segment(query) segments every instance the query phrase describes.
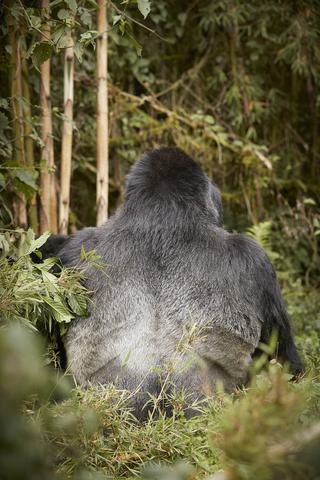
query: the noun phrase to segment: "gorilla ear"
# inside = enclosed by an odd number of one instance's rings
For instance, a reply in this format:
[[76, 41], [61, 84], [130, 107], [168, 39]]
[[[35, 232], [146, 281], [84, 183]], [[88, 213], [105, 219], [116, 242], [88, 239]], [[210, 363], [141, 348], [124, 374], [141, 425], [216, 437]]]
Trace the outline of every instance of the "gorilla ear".
[[223, 224], [223, 208], [222, 204], [220, 191], [216, 184], [212, 181], [209, 180], [209, 193], [210, 199], [213, 204], [214, 209], [216, 214], [216, 218], [217, 224], [220, 228]]

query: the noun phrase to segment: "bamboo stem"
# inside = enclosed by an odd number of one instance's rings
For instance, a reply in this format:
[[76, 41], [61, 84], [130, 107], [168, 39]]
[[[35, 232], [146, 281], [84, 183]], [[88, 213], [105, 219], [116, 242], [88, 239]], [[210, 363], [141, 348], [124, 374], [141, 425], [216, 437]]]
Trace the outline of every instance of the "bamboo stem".
[[[27, 67], [25, 62], [23, 62], [22, 89], [25, 102], [24, 122], [25, 140], [25, 146], [26, 162], [29, 168], [34, 168], [35, 163], [34, 158], [34, 149], [32, 137], [32, 120], [31, 101], [29, 83], [28, 72]], [[30, 202], [30, 206], [29, 215], [30, 225], [37, 234], [38, 232], [37, 202], [36, 192], [32, 197]]]
[[[11, 90], [14, 130], [14, 143], [15, 161], [18, 166], [25, 166], [26, 162], [25, 156], [24, 133], [24, 120], [22, 100], [22, 69], [21, 52], [19, 38], [19, 25], [14, 25], [14, 19], [10, 13], [8, 15], [8, 22], [10, 43], [12, 50], [11, 81]], [[27, 208], [25, 196], [23, 193], [19, 192], [16, 199], [13, 204], [15, 223], [24, 228], [27, 228]]]
[[98, 34], [97, 43], [97, 187], [96, 194], [97, 216], [97, 225], [99, 226], [106, 221], [108, 214], [108, 178], [109, 174], [108, 157], [108, 97], [107, 74], [107, 17], [106, 0], [98, 0], [97, 25]]
[[[54, 155], [52, 129], [52, 120], [50, 90], [50, 58], [40, 65], [41, 79], [40, 101], [42, 113], [41, 126], [41, 136], [43, 143], [42, 155], [41, 158], [44, 165], [41, 166], [40, 179], [40, 234], [49, 229], [56, 234], [57, 230], [57, 201], [55, 185], [54, 162]], [[43, 27], [43, 39], [50, 39], [50, 26], [48, 21]], [[49, 0], [42, 0], [42, 9], [49, 11]]]
[[68, 233], [70, 195], [71, 170], [72, 156], [73, 120], [74, 79], [74, 48], [72, 43], [65, 51], [64, 70], [64, 115], [62, 141], [61, 163], [60, 192], [59, 217], [59, 231], [62, 235]]
[[[115, 203], [115, 207], [118, 208], [122, 204], [123, 200], [123, 180], [121, 164], [121, 160], [119, 155], [115, 155], [113, 159], [113, 181], [117, 194], [116, 202]], [[111, 118], [109, 120], [111, 139], [116, 140], [120, 136], [119, 132], [118, 119], [119, 116], [117, 107], [117, 103], [115, 102]], [[108, 182], [111, 183], [111, 177]], [[111, 164], [111, 157], [110, 162]]]

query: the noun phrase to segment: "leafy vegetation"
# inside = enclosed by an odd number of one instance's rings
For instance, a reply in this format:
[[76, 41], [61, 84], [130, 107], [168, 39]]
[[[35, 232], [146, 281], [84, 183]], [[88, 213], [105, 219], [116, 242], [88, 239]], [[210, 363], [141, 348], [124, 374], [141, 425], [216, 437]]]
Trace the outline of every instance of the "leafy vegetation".
[[50, 234], [44, 234], [36, 239], [33, 231], [30, 229], [26, 232], [6, 232], [0, 236], [0, 248], [2, 253], [0, 259], [0, 319], [4, 324], [21, 323], [32, 330], [38, 330], [48, 339], [48, 360], [54, 362], [56, 366], [60, 365], [58, 342], [59, 338], [65, 333], [67, 324], [77, 315], [85, 315], [87, 310], [88, 295], [85, 287], [81, 285], [80, 281], [82, 277], [80, 272], [75, 269], [61, 269], [54, 258], [48, 259], [36, 264], [32, 260], [31, 255], [42, 256], [38, 249], [45, 243]]

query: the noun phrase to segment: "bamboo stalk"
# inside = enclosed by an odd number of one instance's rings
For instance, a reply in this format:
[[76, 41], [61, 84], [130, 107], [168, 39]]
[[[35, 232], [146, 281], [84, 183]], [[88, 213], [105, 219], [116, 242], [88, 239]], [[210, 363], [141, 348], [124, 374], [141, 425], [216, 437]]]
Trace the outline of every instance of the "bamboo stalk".
[[[9, 38], [12, 51], [11, 78], [11, 91], [12, 103], [14, 130], [14, 153], [17, 166], [25, 166], [26, 162], [25, 156], [24, 133], [24, 120], [22, 100], [22, 71], [21, 52], [19, 38], [19, 25], [15, 25], [13, 16], [9, 12], [8, 17]], [[25, 196], [23, 193], [19, 192], [16, 199], [13, 203], [14, 217], [15, 223], [24, 228], [27, 228], [27, 208]], [[8, 5], [10, 11], [10, 1]]]
[[106, 221], [108, 214], [108, 178], [109, 174], [108, 157], [108, 97], [107, 74], [107, 17], [106, 0], [98, 0], [97, 23], [98, 36], [97, 41], [97, 132], [96, 136], [97, 140], [97, 186], [96, 191], [97, 223], [98, 226]]
[[[26, 163], [30, 168], [34, 168], [35, 163], [34, 158], [34, 149], [32, 137], [32, 120], [31, 101], [29, 84], [28, 71], [25, 62], [23, 64], [22, 87], [23, 94], [25, 101], [24, 123], [25, 141], [25, 147]], [[36, 193], [32, 197], [30, 203], [29, 217], [30, 225], [37, 234], [38, 232], [37, 200]]]
[[114, 184], [118, 194], [116, 201], [116, 208], [120, 206], [123, 202], [123, 198], [124, 194], [123, 189], [123, 180], [120, 157], [117, 154], [114, 160]]
[[[41, 79], [40, 101], [42, 113], [41, 126], [41, 137], [43, 142], [42, 157], [43, 165], [40, 172], [40, 234], [49, 229], [56, 234], [57, 230], [57, 201], [55, 184], [54, 163], [54, 155], [52, 129], [52, 120], [50, 90], [50, 58], [40, 65]], [[50, 26], [48, 21], [43, 26], [42, 32], [44, 40], [48, 41], [50, 37]], [[49, 11], [49, 0], [42, 0], [42, 9]]]
[[64, 114], [62, 140], [61, 162], [60, 191], [59, 218], [59, 231], [62, 235], [68, 233], [70, 195], [71, 170], [72, 156], [73, 120], [74, 79], [74, 48], [72, 43], [65, 51], [64, 68]]
[[[118, 208], [122, 204], [123, 200], [123, 180], [121, 164], [121, 160], [118, 154], [113, 159], [113, 183], [117, 193], [117, 199], [116, 197], [115, 207]], [[111, 138], [116, 141], [119, 136], [118, 116], [119, 117], [117, 106], [117, 103], [115, 102], [111, 118], [109, 119], [110, 131]], [[109, 178], [109, 183], [111, 180]], [[111, 164], [111, 158], [110, 161]]]

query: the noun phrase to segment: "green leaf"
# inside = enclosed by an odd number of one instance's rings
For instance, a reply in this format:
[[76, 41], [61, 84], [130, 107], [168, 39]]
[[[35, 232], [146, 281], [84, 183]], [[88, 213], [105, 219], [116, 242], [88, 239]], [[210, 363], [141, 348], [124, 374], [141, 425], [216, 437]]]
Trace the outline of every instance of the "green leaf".
[[129, 39], [131, 43], [135, 49], [138, 56], [141, 56], [142, 51], [142, 47], [140, 43], [132, 36], [128, 34]]
[[304, 204], [307, 205], [312, 205], [312, 206], [316, 205], [316, 203], [314, 199], [310, 198], [304, 198], [303, 201]]
[[31, 15], [30, 16], [30, 20], [33, 28], [40, 29], [41, 27], [41, 18], [39, 16]]
[[72, 18], [73, 16], [72, 12], [69, 11], [71, 10], [62, 9], [58, 11], [57, 15], [59, 19], [64, 20]]
[[65, 0], [65, 2], [73, 13], [75, 14], [77, 11], [77, 1], [75, 0]]
[[178, 13], [178, 18], [181, 24], [184, 26], [187, 18], [187, 13], [183, 12], [179, 14]]
[[63, 49], [68, 47], [71, 46], [71, 28], [64, 24], [64, 25], [59, 26], [53, 33], [51, 38], [52, 40], [55, 44], [58, 49]]
[[70, 31], [69, 31], [62, 35], [61, 36], [57, 44], [57, 48], [60, 49], [64, 49], [69, 47], [73, 45], [73, 44], [70, 33], [72, 32]]
[[1, 172], [0, 174], [0, 187], [1, 189], [5, 187], [6, 181], [5, 182], [5, 177]]
[[84, 46], [79, 42], [77, 42], [74, 49], [74, 52], [77, 59], [80, 63], [82, 62], [84, 50]]
[[53, 257], [45, 259], [41, 265], [46, 267], [47, 269], [48, 270], [52, 268], [52, 266], [57, 264], [57, 259], [56, 257]]
[[51, 40], [56, 44], [57, 44], [60, 38], [65, 32], [65, 25], [60, 25], [52, 32], [51, 36]]
[[0, 98], [0, 108], [2, 108], [8, 110], [9, 108], [9, 103], [7, 99], [5, 98]]
[[14, 170], [14, 176], [20, 180], [23, 183], [35, 190], [37, 190], [36, 177], [37, 179], [37, 172], [33, 170], [27, 169], [18, 169]]
[[35, 67], [39, 69], [40, 65], [50, 58], [52, 51], [53, 48], [51, 44], [47, 42], [40, 42], [42, 43], [37, 43], [32, 51], [32, 61]]
[[48, 231], [46, 232], [44, 232], [39, 238], [34, 241], [33, 246], [33, 251], [40, 248], [43, 244], [44, 245], [50, 236], [52, 234]]
[[205, 115], [204, 118], [205, 122], [211, 125], [214, 125], [215, 123], [215, 119], [210, 115]]
[[150, 12], [151, 10], [151, 4], [150, 0], [138, 0], [138, 8], [143, 17], [146, 18]]
[[113, 18], [113, 26], [115, 25], [121, 20], [122, 16], [123, 15], [115, 15]]
[[86, 300], [83, 296], [77, 295], [72, 295], [68, 297], [68, 303], [71, 309], [76, 315], [83, 316], [87, 313], [87, 304]]
[[92, 17], [89, 12], [88, 10], [84, 10], [80, 17], [82, 24], [88, 26], [90, 29], [92, 26]]
[[10, 242], [6, 236], [1, 234], [0, 237], [0, 246], [1, 258], [5, 258], [9, 252], [11, 247]]
[[80, 43], [87, 45], [94, 42], [98, 33], [98, 32], [94, 30], [90, 30], [90, 31], [85, 32], [80, 35]]
[[43, 280], [45, 283], [51, 285], [49, 286], [53, 286], [58, 282], [58, 278], [54, 275], [51, 273], [47, 271], [43, 270], [42, 272], [42, 276]]
[[7, 129], [9, 125], [7, 116], [2, 112], [0, 112], [0, 132], [2, 132]]
[[35, 240], [34, 237], [34, 233], [32, 229], [28, 229], [26, 236], [21, 238], [21, 243], [19, 247], [19, 257], [29, 255], [33, 252], [41, 247], [47, 240], [50, 236], [51, 234], [50, 232], [46, 232], [39, 237], [39, 238]]
[[59, 297], [55, 297], [54, 299], [48, 296], [47, 296], [43, 298], [44, 302], [52, 309], [52, 312], [56, 321], [60, 323], [62, 322], [69, 323], [74, 317], [74, 316], [70, 314], [70, 312], [63, 302]]
[[50, 2], [50, 7], [51, 9], [56, 6], [60, 5], [64, 3], [64, 0], [52, 0], [54, 1]]

